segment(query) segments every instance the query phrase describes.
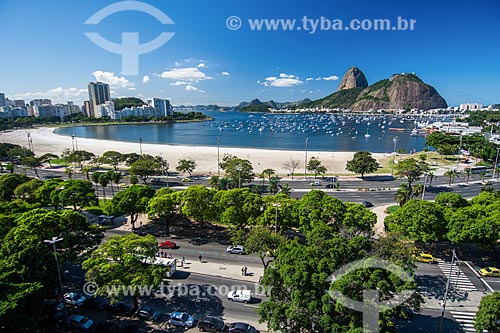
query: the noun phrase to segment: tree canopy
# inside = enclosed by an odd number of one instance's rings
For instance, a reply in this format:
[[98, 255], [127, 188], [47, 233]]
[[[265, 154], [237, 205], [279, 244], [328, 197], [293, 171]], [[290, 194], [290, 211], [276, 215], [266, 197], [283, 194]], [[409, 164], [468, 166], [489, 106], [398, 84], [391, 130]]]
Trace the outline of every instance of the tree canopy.
[[349, 172], [357, 173], [361, 174], [361, 178], [364, 179], [364, 174], [372, 173], [378, 170], [379, 165], [376, 159], [372, 157], [371, 153], [367, 152], [356, 152], [354, 155], [352, 160], [347, 161], [346, 170], [351, 171]]

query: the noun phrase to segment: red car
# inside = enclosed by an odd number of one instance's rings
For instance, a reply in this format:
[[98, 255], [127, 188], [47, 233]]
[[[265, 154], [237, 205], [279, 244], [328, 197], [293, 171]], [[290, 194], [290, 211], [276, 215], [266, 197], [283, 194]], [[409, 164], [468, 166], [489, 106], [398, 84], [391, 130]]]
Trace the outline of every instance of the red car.
[[164, 249], [173, 249], [177, 246], [175, 242], [168, 240], [161, 242], [157, 245], [161, 248]]

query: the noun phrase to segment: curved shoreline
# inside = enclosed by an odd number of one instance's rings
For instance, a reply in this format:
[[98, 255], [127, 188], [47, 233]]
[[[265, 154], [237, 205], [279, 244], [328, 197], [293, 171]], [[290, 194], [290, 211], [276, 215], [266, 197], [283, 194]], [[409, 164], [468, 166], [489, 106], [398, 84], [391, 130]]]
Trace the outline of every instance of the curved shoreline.
[[[162, 155], [170, 164], [170, 169], [174, 170], [178, 160], [182, 158], [193, 158], [197, 164], [196, 173], [217, 174], [217, 166], [218, 150], [216, 146], [190, 146], [142, 143], [142, 153], [153, 155]], [[299, 175], [304, 173], [305, 151], [272, 150], [268, 149], [223, 147], [219, 148], [221, 160], [224, 154], [232, 154], [251, 161], [256, 175], [269, 168], [274, 169], [279, 174], [288, 174], [288, 170], [283, 167], [283, 163], [292, 158], [299, 161], [299, 165], [294, 174]], [[53, 132], [57, 129], [49, 126], [29, 129], [20, 129], [9, 132], [0, 132], [0, 142], [5, 142], [27, 146], [28, 134], [30, 135], [36, 155], [41, 155], [49, 152], [60, 155], [64, 149], [72, 149], [72, 136], [59, 135]], [[85, 150], [100, 155], [106, 151], [112, 150], [124, 153], [140, 152], [140, 143], [82, 138], [77, 138], [76, 143], [79, 150]], [[314, 156], [319, 158], [328, 169], [328, 173], [342, 174], [349, 173], [344, 169], [348, 159], [352, 159], [354, 152], [309, 151], [307, 155], [309, 159]], [[381, 161], [392, 154], [373, 153], [374, 158]]]

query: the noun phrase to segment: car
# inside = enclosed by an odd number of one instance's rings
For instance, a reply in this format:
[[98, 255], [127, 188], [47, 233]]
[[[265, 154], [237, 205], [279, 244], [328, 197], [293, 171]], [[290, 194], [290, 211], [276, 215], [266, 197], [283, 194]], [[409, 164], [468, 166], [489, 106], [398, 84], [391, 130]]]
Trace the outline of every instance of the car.
[[177, 245], [175, 242], [168, 240], [161, 242], [158, 243], [158, 247], [164, 249], [174, 249], [178, 246]]
[[79, 306], [82, 306], [84, 303], [86, 299], [86, 297], [78, 293], [72, 292], [64, 294], [64, 302], [67, 304]]
[[144, 320], [158, 321], [161, 315], [161, 313], [149, 306], [141, 306], [136, 310], [136, 315], [139, 319]]
[[100, 296], [94, 296], [90, 297], [87, 297], [84, 303], [84, 307], [85, 306], [92, 309], [103, 309], [108, 307], [109, 303], [108, 299], [105, 298]]
[[367, 208], [375, 206], [372, 204], [374, 203], [372, 203], [368, 201], [362, 201], [361, 204], [365, 207]]
[[118, 302], [108, 305], [108, 310], [111, 314], [121, 316], [130, 317], [134, 315], [134, 310], [133, 306], [123, 302]]
[[190, 315], [184, 312], [172, 312], [170, 315], [169, 324], [182, 327], [190, 328], [194, 326], [194, 318]]
[[242, 302], [246, 303], [250, 302], [252, 298], [250, 290], [234, 290], [236, 291], [232, 291], [228, 292], [227, 297], [230, 301]]
[[129, 184], [125, 183], [119, 183], [119, 188], [121, 188], [125, 189], [129, 187]]
[[185, 177], [187, 178], [184, 178], [180, 181], [185, 182], [192, 182], [192, 179]]
[[63, 302], [61, 302], [54, 300], [44, 300], [43, 305], [43, 313], [46, 317], [46, 321], [50, 324], [62, 323], [64, 320], [66, 315], [65, 312], [65, 307]]
[[413, 257], [416, 261], [424, 263], [430, 263], [430, 264], [434, 263], [435, 259], [434, 258], [431, 254], [425, 253], [417, 253], [419, 254], [414, 254]]
[[244, 249], [243, 245], [232, 245], [234, 246], [229, 246], [226, 250], [227, 253], [230, 254], [240, 254], [240, 255], [245, 253], [245, 249]]
[[500, 269], [495, 267], [484, 267], [486, 268], [482, 268], [479, 270], [479, 274], [486, 277], [500, 277]]
[[94, 322], [89, 318], [85, 316], [79, 315], [71, 315], [67, 320], [67, 325], [71, 327], [78, 330], [84, 331], [88, 331], [92, 329], [94, 325]]
[[206, 316], [204, 317], [198, 321], [198, 329], [203, 332], [203, 331], [210, 332], [223, 332], [227, 331], [227, 326], [223, 321], [218, 318], [211, 316]]
[[252, 326], [246, 323], [238, 322], [234, 323], [231, 323], [229, 326], [228, 332], [231, 333], [261, 333], [257, 330]]
[[322, 184], [318, 181], [313, 181], [315, 182], [311, 182], [310, 185], [311, 186], [319, 186]]

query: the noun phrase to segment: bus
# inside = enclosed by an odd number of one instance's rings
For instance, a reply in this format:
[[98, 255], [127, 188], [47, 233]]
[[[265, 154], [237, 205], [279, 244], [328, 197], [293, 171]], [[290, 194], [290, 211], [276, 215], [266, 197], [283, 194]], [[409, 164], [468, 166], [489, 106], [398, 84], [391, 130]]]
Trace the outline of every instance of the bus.
[[473, 166], [471, 167], [466, 168], [463, 170], [470, 169], [472, 174], [479, 174], [483, 172], [488, 172], [492, 169], [486, 166]]
[[177, 259], [172, 259], [159, 257], [155, 257], [152, 261], [151, 258], [145, 258], [141, 260], [142, 262], [146, 264], [157, 265], [163, 266], [167, 268], [166, 275], [167, 278], [171, 278], [176, 271], [177, 265]]

